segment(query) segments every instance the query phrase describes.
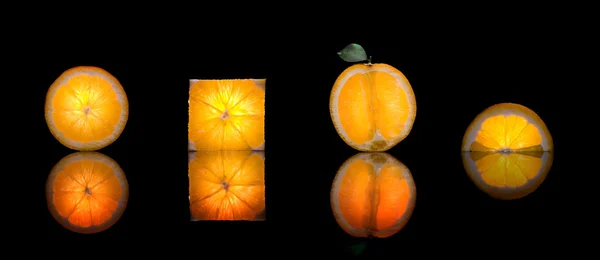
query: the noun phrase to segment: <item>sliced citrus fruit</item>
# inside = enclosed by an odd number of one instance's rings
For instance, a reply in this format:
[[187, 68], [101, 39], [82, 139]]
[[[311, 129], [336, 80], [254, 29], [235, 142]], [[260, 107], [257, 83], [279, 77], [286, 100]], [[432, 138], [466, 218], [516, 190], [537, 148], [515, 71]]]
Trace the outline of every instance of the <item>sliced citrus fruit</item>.
[[386, 151], [407, 137], [411, 130], [416, 116], [416, 102], [414, 92], [407, 78], [398, 70], [388, 64], [374, 64], [370, 65], [356, 64], [346, 69], [337, 79], [331, 91], [330, 104], [330, 112], [335, 129], [343, 140], [350, 146], [360, 151]]
[[55, 138], [65, 146], [75, 150], [84, 151], [91, 151], [103, 148], [111, 144], [120, 136], [124, 129], [128, 118], [128, 100], [124, 90], [119, 81], [108, 72], [98, 67], [86, 66], [80, 66], [69, 69], [61, 74], [50, 87], [47, 93], [45, 105], [45, 116], [48, 127]]
[[535, 191], [545, 179], [552, 165], [554, 155], [550, 152], [534, 151], [528, 151], [524, 152], [462, 152], [463, 164], [468, 175], [478, 188], [496, 199], [508, 200], [522, 198]]
[[246, 151], [205, 151], [191, 152], [189, 157], [189, 176], [190, 208], [193, 221], [200, 220], [263, 220], [265, 207], [264, 156], [263, 151]]
[[511, 103], [500, 103], [487, 108], [476, 117], [469, 126], [464, 136], [462, 144], [462, 151], [553, 151], [553, 143], [551, 135], [545, 124], [539, 116], [532, 110], [522, 105]]
[[103, 154], [95, 152], [77, 152], [67, 156], [59, 161], [53, 168], [47, 180], [46, 187], [46, 195], [48, 207], [52, 215], [60, 225], [71, 231], [85, 234], [101, 232], [109, 228], [119, 220], [125, 210], [128, 199], [128, 184], [125, 174], [114, 160]]
[[190, 80], [189, 121], [189, 151], [212, 150], [264, 150], [265, 94], [265, 80], [245, 79], [235, 79], [233, 80]]
[[384, 238], [393, 235], [401, 230], [411, 217], [416, 201], [416, 187], [409, 169], [403, 164], [387, 153], [359, 153], [349, 159], [341, 166], [334, 179], [330, 196], [333, 213], [338, 225], [347, 233], [356, 237], [377, 237]]

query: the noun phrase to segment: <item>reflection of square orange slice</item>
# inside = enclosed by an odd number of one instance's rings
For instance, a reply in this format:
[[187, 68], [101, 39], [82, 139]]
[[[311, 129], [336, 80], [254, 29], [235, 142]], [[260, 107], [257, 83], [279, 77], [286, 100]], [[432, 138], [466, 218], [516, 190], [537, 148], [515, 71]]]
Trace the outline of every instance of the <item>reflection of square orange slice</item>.
[[250, 221], [265, 220], [265, 212], [264, 151], [201, 151], [189, 153], [189, 194], [191, 217], [191, 221], [206, 220], [243, 220]]
[[215, 150], [264, 150], [265, 94], [265, 79], [234, 79], [230, 80], [190, 80], [189, 115], [188, 135], [189, 145], [189, 151]]

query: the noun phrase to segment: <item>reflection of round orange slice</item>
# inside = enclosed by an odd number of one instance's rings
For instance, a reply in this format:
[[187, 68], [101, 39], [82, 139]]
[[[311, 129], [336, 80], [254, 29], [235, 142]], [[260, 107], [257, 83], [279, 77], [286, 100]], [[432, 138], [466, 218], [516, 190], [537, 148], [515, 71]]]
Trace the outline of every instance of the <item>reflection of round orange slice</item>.
[[462, 152], [463, 164], [468, 175], [478, 188], [493, 197], [499, 199], [508, 200], [521, 198], [526, 196], [536, 190], [545, 179], [551, 167], [554, 155], [550, 152], [541, 152], [526, 152], [522, 153], [512, 152], [508, 153], [502, 152]]
[[100, 68], [88, 66], [80, 66], [65, 71], [56, 79], [47, 92], [45, 108], [45, 117], [50, 131], [58, 141], [67, 147], [81, 151], [89, 151], [101, 149], [109, 145], [117, 139], [123, 131], [128, 117], [128, 101], [124, 90], [118, 80], [108, 72]]
[[409, 169], [403, 164], [387, 153], [359, 153], [346, 161], [339, 170], [334, 180], [331, 191], [331, 205], [336, 220], [342, 229], [349, 234], [356, 237], [378, 237], [383, 238], [391, 236], [401, 230], [411, 217], [416, 201], [416, 188]]
[[501, 103], [490, 107], [486, 109], [477, 116], [469, 126], [464, 136], [462, 146], [462, 151], [551, 151], [553, 148], [553, 142], [550, 133], [542, 119], [533, 111], [526, 107], [521, 105], [509, 103]]
[[49, 175], [46, 185], [46, 193], [49, 210], [58, 223], [72, 231], [85, 234], [101, 232], [109, 228], [117, 222], [126, 208], [128, 197], [128, 183], [125, 175], [117, 163], [107, 156], [96, 152], [76, 152], [65, 157], [56, 164]]
[[414, 92], [407, 78], [398, 70], [388, 64], [374, 64], [370, 65], [356, 64], [346, 69], [337, 79], [332, 89], [330, 101], [330, 112], [334, 126], [341, 138], [350, 146], [360, 151], [386, 151], [407, 137], [411, 130], [416, 116], [416, 102]]
[[189, 151], [210, 150], [264, 150], [265, 90], [265, 80], [239, 79], [241, 80], [191, 80], [189, 107]]
[[190, 153], [189, 169], [190, 197], [190, 208], [193, 220], [255, 220], [265, 208], [264, 157], [262, 152], [253, 151], [201, 151]]

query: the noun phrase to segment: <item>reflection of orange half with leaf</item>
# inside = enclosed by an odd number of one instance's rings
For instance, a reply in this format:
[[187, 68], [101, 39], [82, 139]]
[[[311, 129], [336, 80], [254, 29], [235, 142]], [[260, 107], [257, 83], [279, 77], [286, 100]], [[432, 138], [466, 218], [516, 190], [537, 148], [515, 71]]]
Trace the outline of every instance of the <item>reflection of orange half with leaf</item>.
[[407, 137], [411, 130], [416, 116], [416, 102], [414, 92], [407, 78], [398, 69], [386, 64], [356, 64], [346, 69], [337, 79], [332, 89], [330, 99], [330, 112], [335, 128], [342, 139], [350, 146], [360, 151], [386, 151]]
[[125, 174], [116, 162], [107, 156], [96, 152], [77, 152], [67, 156], [58, 162], [52, 170], [47, 181], [46, 188], [47, 201], [49, 209], [54, 218], [63, 226], [72, 231], [85, 234], [101, 232], [109, 228], [117, 222], [126, 208], [128, 197], [128, 184]]
[[264, 150], [265, 92], [265, 80], [242, 79], [234, 80], [190, 80], [189, 121], [189, 151], [212, 150]]
[[58, 141], [67, 147], [81, 151], [88, 151], [97, 150], [107, 146], [115, 141], [123, 133], [128, 116], [128, 101], [124, 90], [118, 80], [108, 72], [100, 68], [88, 66], [81, 66], [67, 70], [56, 79], [47, 92], [45, 107], [45, 117], [50, 131]]
[[492, 197], [499, 199], [508, 200], [521, 198], [526, 196], [536, 190], [545, 179], [551, 167], [554, 155], [550, 152], [538, 152], [463, 152], [462, 155], [464, 166], [468, 175], [480, 190], [484, 191]]
[[190, 153], [189, 160], [190, 205], [192, 220], [258, 220], [263, 217], [265, 207], [264, 156], [263, 151], [200, 151]]
[[542, 119], [532, 110], [524, 106], [511, 103], [501, 103], [490, 107], [486, 109], [478, 115], [469, 126], [464, 136], [462, 146], [462, 151], [553, 151], [553, 142], [550, 133]]
[[331, 205], [336, 221], [345, 232], [356, 237], [378, 237], [383, 238], [391, 236], [401, 230], [411, 217], [416, 201], [416, 188], [409, 169], [403, 164], [387, 153], [359, 153], [346, 161], [339, 170], [334, 180], [331, 192]]

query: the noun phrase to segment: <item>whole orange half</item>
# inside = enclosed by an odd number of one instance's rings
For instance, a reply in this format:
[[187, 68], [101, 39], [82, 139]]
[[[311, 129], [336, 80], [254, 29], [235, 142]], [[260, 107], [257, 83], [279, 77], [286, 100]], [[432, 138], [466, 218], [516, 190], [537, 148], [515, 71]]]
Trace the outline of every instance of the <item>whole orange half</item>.
[[350, 146], [359, 151], [386, 151], [407, 137], [411, 130], [416, 116], [416, 99], [412, 88], [405, 75], [392, 66], [385, 64], [374, 64], [370, 65], [356, 64], [346, 69], [337, 79], [331, 91], [330, 104], [330, 112], [335, 129], [342, 139]]
[[189, 151], [214, 150], [263, 150], [265, 139], [264, 135], [265, 109], [265, 80], [247, 79], [234, 79], [232, 80], [190, 80], [189, 119], [188, 129], [189, 133]]
[[247, 151], [205, 151], [191, 152], [189, 156], [189, 176], [190, 208], [193, 221], [200, 220], [263, 220], [265, 208], [264, 155], [263, 151]]
[[355, 237], [376, 237], [383, 238], [391, 236], [400, 231], [408, 222], [414, 209], [416, 200], [416, 187], [409, 169], [403, 164], [387, 153], [359, 153], [346, 161], [338, 171], [331, 189], [331, 205], [335, 219], [341, 228], [347, 233]]
[[52, 215], [60, 225], [71, 231], [85, 234], [101, 232], [111, 227], [120, 219], [126, 207], [129, 193], [128, 184], [125, 174], [116, 162], [107, 156], [96, 152], [77, 152], [67, 156], [59, 161], [51, 171], [46, 184], [46, 195], [48, 207]]
[[71, 149], [82, 151], [92, 151], [101, 149], [111, 144], [121, 135], [127, 122], [129, 110], [127, 97], [123, 88], [118, 80], [108, 72], [101, 68], [89, 66], [81, 66], [69, 69], [61, 74], [50, 87], [47, 93], [45, 104], [45, 116], [48, 127], [55, 138], [62, 144]]
[[553, 143], [551, 134], [543, 121], [534, 111], [522, 105], [511, 103], [500, 103], [487, 108], [476, 117], [469, 126], [463, 138], [462, 147], [462, 151], [502, 151], [506, 152], [513, 151], [553, 151]]
[[463, 164], [468, 175], [478, 188], [492, 197], [497, 199], [506, 200], [518, 199], [526, 196], [532, 193], [542, 184], [551, 168], [553, 160], [553, 154], [550, 152], [544, 152], [539, 151], [535, 152], [462, 152]]

